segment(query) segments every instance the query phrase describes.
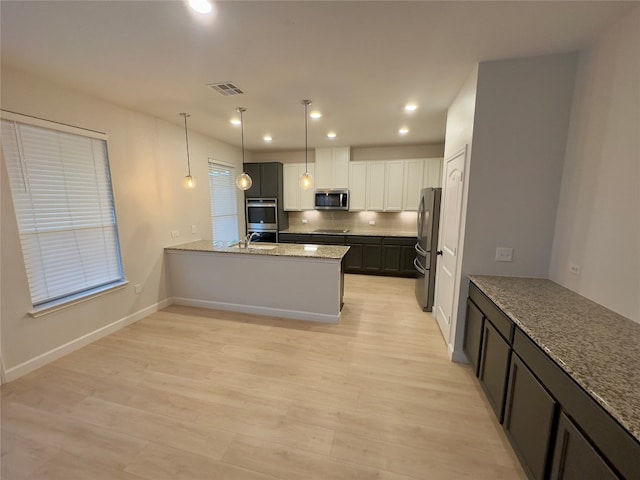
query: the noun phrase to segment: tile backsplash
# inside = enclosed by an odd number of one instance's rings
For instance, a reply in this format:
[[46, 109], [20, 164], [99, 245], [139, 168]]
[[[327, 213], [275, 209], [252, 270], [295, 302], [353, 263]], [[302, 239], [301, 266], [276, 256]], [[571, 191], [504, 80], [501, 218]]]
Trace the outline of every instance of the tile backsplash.
[[[318, 228], [337, 229], [348, 229], [395, 230], [412, 232], [417, 230], [417, 212], [374, 212], [368, 211], [356, 212], [334, 211], [327, 211], [309, 210], [311, 211], [293, 212], [289, 212], [289, 227], [314, 229]], [[375, 222], [373, 226], [369, 222]]]

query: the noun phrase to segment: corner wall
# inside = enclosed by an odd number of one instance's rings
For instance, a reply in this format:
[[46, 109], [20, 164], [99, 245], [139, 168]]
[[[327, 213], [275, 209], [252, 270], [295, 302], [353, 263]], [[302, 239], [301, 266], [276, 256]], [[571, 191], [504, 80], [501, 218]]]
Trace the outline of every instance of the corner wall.
[[[30, 317], [31, 301], [4, 160], [1, 166], [1, 244], [0, 319], [2, 359], [8, 381], [142, 317], [165, 305], [170, 294], [165, 273], [164, 246], [212, 237], [207, 174], [209, 156], [241, 167], [240, 149], [189, 131], [192, 173], [199, 183], [195, 191], [186, 191], [180, 183], [186, 174], [186, 151], [183, 123], [177, 112], [175, 124], [165, 122], [69, 89], [32, 75], [3, 67], [1, 74], [2, 86], [0, 104], [3, 109], [107, 133], [109, 157], [125, 278], [130, 282], [125, 288], [37, 318]], [[238, 195], [240, 232], [244, 224], [243, 195]], [[134, 284], [141, 284], [142, 294], [134, 294]], [[171, 238], [171, 230], [180, 230], [180, 238]], [[196, 225], [197, 233], [191, 234], [191, 225]]]
[[[580, 55], [577, 80], [553, 244], [553, 252], [549, 268], [549, 277], [560, 284], [635, 321], [640, 323], [640, 31], [640, 6], [605, 32], [594, 46]], [[570, 263], [579, 265], [581, 270], [579, 276], [569, 272]]]

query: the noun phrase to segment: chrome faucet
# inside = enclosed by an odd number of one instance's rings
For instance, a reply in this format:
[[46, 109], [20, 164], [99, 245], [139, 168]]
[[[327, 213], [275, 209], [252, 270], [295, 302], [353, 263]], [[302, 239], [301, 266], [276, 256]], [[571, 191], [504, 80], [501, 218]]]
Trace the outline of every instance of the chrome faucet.
[[246, 235], [245, 242], [246, 248], [250, 248], [249, 247], [255, 235], [255, 237], [260, 237], [260, 233], [258, 232], [252, 232], [252, 233]]

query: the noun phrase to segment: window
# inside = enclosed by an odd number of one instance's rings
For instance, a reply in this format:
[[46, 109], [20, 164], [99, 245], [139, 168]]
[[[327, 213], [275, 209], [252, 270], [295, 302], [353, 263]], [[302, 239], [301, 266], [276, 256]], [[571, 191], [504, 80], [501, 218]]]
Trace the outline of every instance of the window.
[[219, 245], [227, 245], [238, 241], [238, 227], [237, 204], [235, 181], [235, 167], [210, 160], [208, 173], [210, 190], [212, 219], [212, 231], [214, 244]]
[[101, 134], [35, 119], [23, 124], [23, 117], [2, 112], [1, 135], [3, 152], [6, 163], [32, 302], [35, 313], [100, 292], [124, 282], [108, 161], [106, 137]]

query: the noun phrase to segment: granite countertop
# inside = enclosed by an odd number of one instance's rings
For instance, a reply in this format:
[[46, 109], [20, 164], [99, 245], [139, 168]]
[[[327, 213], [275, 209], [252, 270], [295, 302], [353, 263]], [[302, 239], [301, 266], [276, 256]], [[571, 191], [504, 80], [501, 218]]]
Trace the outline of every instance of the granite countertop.
[[640, 324], [618, 314], [547, 279], [470, 275], [470, 279], [524, 332], [640, 442]]
[[[346, 246], [320, 245], [309, 245], [278, 243], [264, 243], [262, 242], [251, 244], [259, 248], [240, 248], [237, 246], [222, 246], [214, 245], [211, 240], [201, 240], [167, 247], [164, 250], [171, 251], [219, 252], [244, 255], [259, 255], [314, 258], [323, 259], [340, 260], [346, 254], [350, 247]], [[261, 249], [266, 246], [274, 247], [269, 249]]]
[[331, 235], [358, 236], [370, 236], [393, 237], [408, 237], [417, 238], [417, 231], [374, 228], [358, 227], [353, 228], [349, 227], [347, 232], [336, 232], [330, 233], [319, 231], [317, 232], [313, 231], [322, 229], [318, 227], [299, 227], [290, 227], [287, 229], [279, 231], [279, 233], [302, 234]]

